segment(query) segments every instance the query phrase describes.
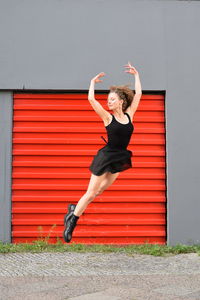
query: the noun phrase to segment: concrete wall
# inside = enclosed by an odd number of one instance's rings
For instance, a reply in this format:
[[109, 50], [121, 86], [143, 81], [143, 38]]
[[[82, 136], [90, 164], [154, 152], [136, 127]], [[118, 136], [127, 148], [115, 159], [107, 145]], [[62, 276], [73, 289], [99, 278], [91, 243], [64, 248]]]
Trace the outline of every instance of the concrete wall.
[[75, 89], [88, 89], [90, 79], [102, 70], [107, 74], [102, 84], [97, 84], [96, 89], [108, 89], [111, 84], [133, 83], [132, 88], [134, 88], [134, 79], [130, 74], [124, 73], [123, 66], [129, 60], [139, 70], [143, 91], [166, 91], [166, 99], [167, 179], [167, 226], [168, 236], [167, 241], [170, 246], [179, 243], [191, 244], [199, 242], [200, 237], [199, 233], [200, 221], [199, 215], [200, 205], [198, 186], [200, 181], [199, 170], [200, 161], [199, 156], [200, 149], [199, 132], [200, 119], [199, 114], [200, 103], [198, 94], [200, 62], [199, 57], [200, 37], [199, 33], [200, 23], [200, 1], [154, 1], [114, 0], [50, 0], [46, 1], [34, 0], [7, 0], [1, 1], [0, 20], [0, 35], [2, 45], [0, 49], [0, 89], [64, 90]]
[[12, 167], [12, 125], [13, 97], [12, 92], [0, 92], [0, 241], [7, 242], [11, 242], [11, 201]]

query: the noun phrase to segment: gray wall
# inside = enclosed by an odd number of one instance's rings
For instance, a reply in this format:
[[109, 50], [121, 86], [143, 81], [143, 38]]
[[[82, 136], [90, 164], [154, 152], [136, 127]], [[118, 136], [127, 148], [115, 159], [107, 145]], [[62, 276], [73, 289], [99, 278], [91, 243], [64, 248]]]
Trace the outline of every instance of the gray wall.
[[11, 242], [11, 188], [12, 180], [11, 182], [12, 174], [12, 125], [13, 97], [12, 92], [0, 92], [0, 173], [0, 232], [0, 241], [7, 242]]
[[90, 79], [102, 70], [107, 74], [102, 84], [98, 84], [97, 89], [107, 89], [112, 84], [134, 83], [133, 77], [123, 71], [123, 65], [129, 60], [139, 70], [143, 91], [166, 91], [166, 106], [167, 196], [167, 218], [168, 244], [173, 245], [177, 243], [199, 243], [200, 236], [199, 232], [200, 224], [199, 212], [200, 204], [198, 186], [200, 182], [199, 169], [200, 162], [199, 157], [200, 147], [198, 127], [200, 120], [199, 113], [200, 103], [198, 94], [200, 62], [199, 55], [200, 37], [199, 33], [200, 23], [200, 1], [149, 1], [119, 0], [50, 0], [46, 1], [36, 0], [32, 1], [9, 0], [0, 2], [0, 35], [2, 45], [0, 49], [0, 89], [29, 89], [36, 90], [40, 89], [49, 90], [88, 89]]

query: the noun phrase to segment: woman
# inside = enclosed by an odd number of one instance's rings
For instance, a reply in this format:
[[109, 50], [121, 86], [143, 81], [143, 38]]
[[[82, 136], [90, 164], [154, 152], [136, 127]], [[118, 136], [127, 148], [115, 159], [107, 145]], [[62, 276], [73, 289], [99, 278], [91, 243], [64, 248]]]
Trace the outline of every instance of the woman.
[[86, 193], [81, 198], [76, 205], [72, 204], [68, 204], [68, 212], [64, 217], [64, 224], [66, 228], [63, 233], [64, 240], [69, 243], [71, 239], [73, 231], [79, 218], [91, 201], [93, 201], [96, 196], [100, 194], [113, 183], [120, 173], [120, 172], [132, 167], [131, 160], [132, 152], [126, 149], [128, 145], [134, 129], [132, 122], [133, 116], [139, 104], [142, 93], [139, 75], [137, 70], [129, 63], [125, 66], [126, 70], [125, 71], [135, 76], [135, 93], [125, 85], [123, 86], [111, 86], [107, 102], [108, 108], [114, 112], [111, 114], [103, 108], [99, 102], [95, 99], [94, 92], [94, 87], [95, 83], [101, 82], [100, 78], [106, 75], [104, 72], [100, 73], [91, 80], [88, 95], [88, 99], [93, 108], [103, 121], [107, 132], [108, 140], [107, 145], [100, 149], [99, 149], [92, 162], [89, 168], [92, 173]]

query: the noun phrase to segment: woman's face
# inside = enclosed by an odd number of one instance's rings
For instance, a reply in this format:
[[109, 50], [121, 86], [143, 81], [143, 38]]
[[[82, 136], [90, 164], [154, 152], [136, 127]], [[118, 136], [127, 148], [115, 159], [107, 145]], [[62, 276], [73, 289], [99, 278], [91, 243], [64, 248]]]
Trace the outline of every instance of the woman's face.
[[108, 107], [110, 110], [114, 110], [118, 108], [118, 107], [122, 105], [122, 99], [121, 101], [117, 93], [113, 92], [110, 92], [108, 95], [107, 103]]

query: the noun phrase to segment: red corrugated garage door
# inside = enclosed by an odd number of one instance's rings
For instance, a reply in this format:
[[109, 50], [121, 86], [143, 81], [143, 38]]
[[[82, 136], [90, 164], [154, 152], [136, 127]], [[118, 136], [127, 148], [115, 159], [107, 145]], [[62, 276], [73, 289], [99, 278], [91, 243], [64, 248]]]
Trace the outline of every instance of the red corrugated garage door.
[[[12, 243], [28, 242], [50, 235], [49, 243], [56, 243], [58, 236], [63, 242], [62, 233], [64, 228], [63, 219], [68, 203], [77, 203], [87, 188], [91, 174], [89, 166], [98, 149], [106, 144], [100, 136], [107, 137], [103, 122], [93, 109], [87, 99], [87, 93], [14, 93], [13, 151], [12, 196]], [[80, 218], [75, 229], [72, 242], [78, 243], [131, 244], [141, 244], [146, 242], [164, 244], [166, 243], [166, 231], [165, 134], [164, 96], [143, 94], [137, 111], [134, 116], [133, 123], [135, 128], [128, 149], [133, 151], [132, 163], [134, 168], [122, 172], [114, 183], [91, 203]], [[107, 110], [106, 102], [107, 95], [99, 93], [96, 97]]]

